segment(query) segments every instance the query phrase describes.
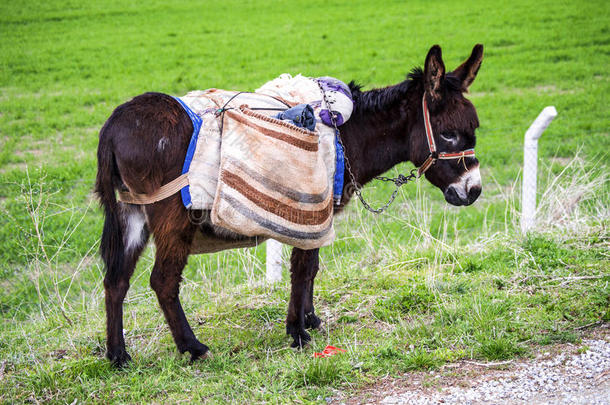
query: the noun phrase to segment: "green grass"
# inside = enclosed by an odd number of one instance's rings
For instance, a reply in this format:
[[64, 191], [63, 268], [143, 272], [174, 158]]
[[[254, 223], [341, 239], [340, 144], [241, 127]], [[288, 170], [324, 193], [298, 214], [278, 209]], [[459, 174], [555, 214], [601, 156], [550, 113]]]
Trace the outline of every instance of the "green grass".
[[[607, 2], [529, 2], [520, 0], [504, 4], [493, 2], [335, 2], [91, 2], [57, 1], [0, 3], [0, 392], [0, 402], [117, 402], [124, 403], [198, 401], [221, 402], [322, 402], [342, 391], [347, 395], [383, 376], [435, 368], [458, 359], [501, 360], [527, 355], [535, 345], [580, 341], [580, 326], [610, 321], [608, 208], [610, 189], [607, 175], [610, 119], [608, 113], [610, 45]], [[440, 43], [449, 70], [464, 60], [476, 42], [485, 44], [485, 60], [470, 95], [479, 113], [477, 155], [481, 163], [485, 191], [477, 203], [469, 208], [447, 207], [440, 192], [427, 184], [405, 186], [387, 215], [373, 216], [355, 202], [337, 222], [337, 242], [323, 250], [314, 303], [325, 322], [310, 346], [301, 352], [291, 351], [283, 322], [289, 296], [289, 278], [275, 286], [264, 285], [264, 248], [190, 257], [180, 297], [197, 335], [212, 349], [213, 358], [192, 364], [177, 352], [147, 282], [155, 253], [149, 247], [137, 267], [125, 305], [126, 342], [134, 361], [128, 368], [116, 372], [104, 359], [103, 269], [97, 254], [102, 219], [91, 192], [96, 168], [97, 131], [117, 105], [146, 90], [179, 95], [210, 87], [250, 90], [283, 72], [354, 79], [369, 88], [396, 83], [413, 67], [422, 65], [429, 46]], [[519, 182], [523, 133], [546, 105], [556, 105], [559, 115], [540, 140], [541, 174], [539, 229], [525, 238], [518, 233]], [[366, 197], [380, 204], [392, 189], [389, 185], [372, 184], [365, 189]], [[348, 350], [328, 360], [311, 357], [329, 344]]]

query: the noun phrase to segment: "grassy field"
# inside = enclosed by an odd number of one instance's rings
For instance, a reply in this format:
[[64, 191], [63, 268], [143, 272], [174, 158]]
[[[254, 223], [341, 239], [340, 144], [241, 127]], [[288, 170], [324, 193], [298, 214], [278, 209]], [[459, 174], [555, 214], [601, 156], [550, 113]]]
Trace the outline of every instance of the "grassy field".
[[[324, 402], [326, 398], [353, 392], [383, 376], [430, 368], [461, 359], [499, 360], [528, 355], [533, 345], [578, 341], [583, 327], [610, 321], [609, 224], [609, 159], [610, 27], [608, 2], [514, 1], [503, 5], [490, 1], [333, 2], [243, 1], [204, 2], [122, 1], [84, 2], [54, 0], [43, 2], [0, 2], [0, 402], [273, 402]], [[477, 147], [484, 183], [483, 197], [469, 208], [447, 207], [440, 192], [424, 182], [405, 187], [387, 215], [374, 216], [354, 202], [337, 222], [337, 243], [322, 250], [315, 305], [325, 324], [314, 333], [312, 345], [300, 352], [291, 350], [283, 322], [289, 296], [288, 277], [273, 287], [264, 284], [264, 248], [190, 257], [181, 294], [186, 312], [199, 338], [212, 349], [213, 358], [192, 364], [177, 353], [148, 281], [154, 255], [152, 246], [145, 252], [135, 273], [125, 307], [126, 342], [134, 362], [121, 372], [111, 368], [104, 356], [103, 268], [97, 254], [102, 218], [92, 194], [98, 130], [117, 105], [144, 91], [160, 91], [175, 95], [210, 87], [250, 90], [283, 72], [354, 79], [369, 88], [396, 83], [413, 67], [422, 65], [430, 45], [441, 44], [449, 70], [465, 59], [476, 42], [485, 44], [485, 60], [470, 95], [481, 118]], [[526, 238], [518, 234], [519, 182], [523, 133], [544, 106], [554, 105], [560, 114], [541, 139], [540, 226]], [[374, 183], [365, 189], [366, 197], [381, 203], [392, 188]], [[311, 358], [329, 343], [348, 351], [331, 359]]]

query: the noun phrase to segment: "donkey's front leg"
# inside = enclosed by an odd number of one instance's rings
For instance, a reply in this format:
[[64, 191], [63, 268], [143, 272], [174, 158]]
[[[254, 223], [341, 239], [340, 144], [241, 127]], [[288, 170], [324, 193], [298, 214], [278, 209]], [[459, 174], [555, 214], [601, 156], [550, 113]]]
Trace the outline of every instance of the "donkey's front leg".
[[291, 295], [286, 323], [287, 334], [291, 335], [294, 340], [291, 347], [301, 347], [311, 340], [310, 336], [304, 329], [310, 327], [317, 328], [321, 321], [315, 316], [313, 306], [313, 281], [317, 273], [319, 266], [319, 249], [305, 250], [293, 247], [291, 259]]

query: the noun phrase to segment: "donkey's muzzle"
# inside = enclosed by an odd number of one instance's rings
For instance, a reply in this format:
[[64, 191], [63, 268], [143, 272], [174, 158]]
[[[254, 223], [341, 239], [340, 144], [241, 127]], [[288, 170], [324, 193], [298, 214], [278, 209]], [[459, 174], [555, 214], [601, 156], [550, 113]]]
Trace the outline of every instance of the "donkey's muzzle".
[[461, 192], [458, 188], [453, 185], [449, 185], [443, 194], [447, 202], [453, 205], [458, 206], [466, 206], [470, 205], [475, 202], [481, 193], [481, 186], [475, 186], [470, 188], [467, 193]]
[[480, 173], [478, 166], [463, 174], [459, 179], [459, 180], [449, 185], [444, 192], [444, 196], [447, 202], [456, 206], [465, 206], [470, 205], [475, 202], [480, 195], [482, 190]]

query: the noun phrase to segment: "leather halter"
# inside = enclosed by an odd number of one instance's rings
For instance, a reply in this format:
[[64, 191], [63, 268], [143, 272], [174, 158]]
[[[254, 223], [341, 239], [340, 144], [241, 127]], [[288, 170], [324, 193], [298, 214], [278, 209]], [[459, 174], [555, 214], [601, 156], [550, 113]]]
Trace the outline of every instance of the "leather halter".
[[474, 149], [469, 149], [458, 152], [451, 153], [443, 152], [437, 152], [436, 146], [430, 121], [429, 111], [427, 107], [425, 95], [422, 98], [422, 105], [425, 130], [430, 153], [428, 157], [417, 170], [417, 177], [421, 177], [438, 159], [446, 160], [455, 159], [461, 159], [463, 162], [466, 157], [474, 157], [475, 153]]

